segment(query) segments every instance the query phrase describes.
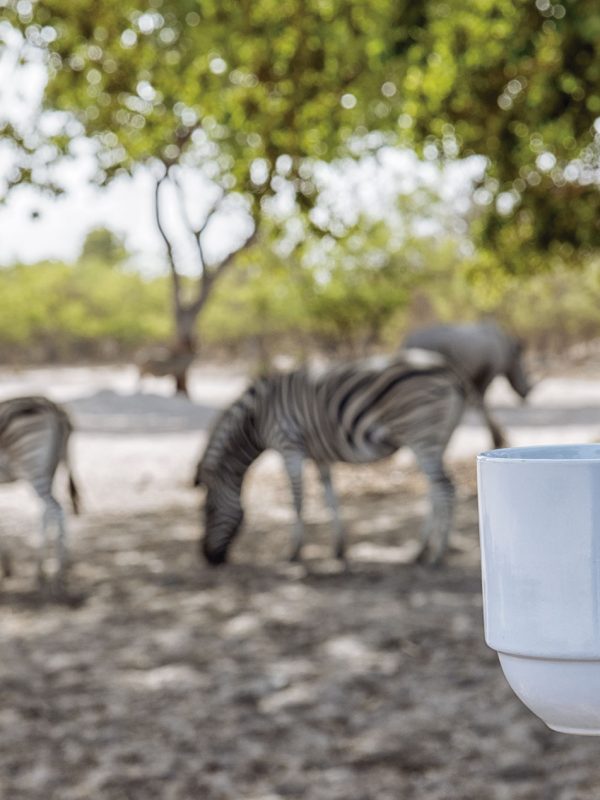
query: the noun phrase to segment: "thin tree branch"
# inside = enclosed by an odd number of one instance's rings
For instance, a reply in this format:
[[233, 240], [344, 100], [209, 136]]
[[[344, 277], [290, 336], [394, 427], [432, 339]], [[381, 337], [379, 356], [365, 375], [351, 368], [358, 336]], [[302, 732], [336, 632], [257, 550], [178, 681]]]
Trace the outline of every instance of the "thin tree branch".
[[197, 246], [203, 266], [204, 270], [208, 272], [203, 249], [202, 240], [202, 235], [206, 229], [211, 219], [220, 207], [224, 196], [222, 193], [212, 205], [206, 215], [202, 224], [198, 229], [194, 230]]
[[196, 300], [192, 302], [189, 306], [190, 311], [195, 314], [199, 313], [208, 298], [213, 286], [215, 282], [222, 274], [233, 262], [240, 253], [251, 246], [258, 239], [258, 227], [256, 226], [254, 230], [238, 248], [232, 252], [209, 272], [207, 271], [200, 287]]
[[172, 278], [174, 294], [174, 300], [177, 308], [181, 307], [181, 280], [177, 268], [174, 256], [173, 247], [164, 227], [161, 217], [160, 204], [160, 189], [162, 184], [167, 177], [167, 171], [165, 174], [156, 181], [154, 197], [154, 207], [156, 224], [167, 250], [167, 258]]
[[211, 280], [217, 279], [230, 265], [237, 256], [240, 253], [255, 243], [258, 237], [258, 229], [255, 225], [255, 228], [251, 235], [246, 238], [239, 248], [232, 252], [211, 271]]
[[202, 236], [211, 219], [220, 207], [224, 196], [223, 193], [215, 200], [206, 214], [203, 221], [199, 227], [194, 227], [190, 219], [185, 206], [185, 201], [184, 190], [178, 177], [175, 174], [172, 179], [176, 189], [182, 218], [186, 226], [195, 239], [201, 265], [201, 280], [207, 272], [207, 266], [202, 241]]
[[220, 208], [224, 198], [224, 194], [222, 191], [219, 196], [213, 203], [208, 211], [202, 224], [198, 229], [194, 231], [197, 236], [201, 235], [205, 230], [210, 220], [213, 216]]
[[202, 247], [197, 232], [190, 219], [185, 206], [185, 201], [183, 188], [179, 180], [176, 175], [171, 176], [176, 192], [181, 218], [189, 232], [193, 236], [196, 241], [200, 258], [201, 266], [201, 277], [205, 270], [205, 262]]

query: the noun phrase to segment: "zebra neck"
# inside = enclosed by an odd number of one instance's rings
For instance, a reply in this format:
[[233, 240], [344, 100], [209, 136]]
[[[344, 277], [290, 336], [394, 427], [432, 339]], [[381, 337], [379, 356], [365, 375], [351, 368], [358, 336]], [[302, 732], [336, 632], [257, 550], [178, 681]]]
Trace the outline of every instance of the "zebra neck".
[[252, 464], [261, 454], [266, 448], [254, 437], [238, 436], [232, 443], [234, 446], [228, 455], [229, 462], [226, 466], [229, 472], [236, 476], [239, 480], [240, 486], [246, 473]]
[[248, 414], [227, 432], [226, 439], [222, 442], [220, 456], [218, 460], [220, 464], [220, 471], [228, 476], [233, 483], [240, 487], [246, 473], [251, 465], [266, 448], [260, 436], [255, 424], [253, 415]]

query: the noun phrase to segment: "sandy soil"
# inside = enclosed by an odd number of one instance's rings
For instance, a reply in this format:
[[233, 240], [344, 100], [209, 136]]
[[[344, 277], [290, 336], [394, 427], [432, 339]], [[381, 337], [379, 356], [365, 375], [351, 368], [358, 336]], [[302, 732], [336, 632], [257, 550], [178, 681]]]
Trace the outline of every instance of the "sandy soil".
[[[280, 800], [287, 798], [314, 800], [483, 800], [595, 800], [600, 797], [599, 742], [552, 733], [517, 702], [504, 680], [495, 656], [483, 643], [473, 455], [488, 442], [477, 418], [469, 414], [451, 446], [451, 466], [459, 487], [458, 516], [448, 565], [436, 572], [410, 564], [425, 504], [423, 481], [404, 454], [369, 468], [338, 467], [335, 474], [351, 539], [350, 566], [344, 572], [330, 557], [330, 529], [314, 474], [309, 468], [307, 515], [310, 542], [304, 566], [286, 564], [291, 512], [286, 484], [276, 458], [268, 454], [254, 468], [244, 492], [248, 519], [230, 567], [212, 571], [197, 559], [200, 499], [188, 484], [211, 417], [244, 386], [244, 374], [215, 368], [196, 372], [192, 387], [195, 404], [167, 398], [167, 381], [146, 381], [141, 394], [132, 368], [2, 372], [0, 396], [41, 391], [68, 403], [79, 429], [73, 440], [73, 460], [83, 492], [84, 515], [71, 519], [73, 566], [70, 603], [55, 602], [35, 589], [33, 552], [38, 511], [26, 486], [1, 487], [0, 525], [15, 559], [16, 575], [0, 587], [0, 798], [8, 800], [151, 800]], [[600, 380], [588, 375], [548, 378], [535, 392], [530, 407], [517, 407], [504, 386], [494, 387], [493, 400], [513, 442], [594, 440], [600, 430]]]

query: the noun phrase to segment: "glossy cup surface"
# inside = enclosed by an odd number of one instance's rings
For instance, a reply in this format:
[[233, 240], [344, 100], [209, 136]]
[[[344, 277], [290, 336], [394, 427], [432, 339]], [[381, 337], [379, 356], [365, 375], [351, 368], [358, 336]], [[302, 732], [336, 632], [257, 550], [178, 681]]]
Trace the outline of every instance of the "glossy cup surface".
[[567, 445], [496, 450], [478, 457], [479, 502], [485, 634], [488, 645], [498, 651], [506, 677], [522, 700], [554, 729], [582, 733], [600, 733], [600, 445]]

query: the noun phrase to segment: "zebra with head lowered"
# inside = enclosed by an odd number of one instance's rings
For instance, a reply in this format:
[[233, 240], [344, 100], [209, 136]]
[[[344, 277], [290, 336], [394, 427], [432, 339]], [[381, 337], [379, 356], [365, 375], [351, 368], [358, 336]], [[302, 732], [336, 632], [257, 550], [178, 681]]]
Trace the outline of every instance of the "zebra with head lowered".
[[[0, 402], [0, 484], [21, 480], [28, 481], [44, 504], [41, 529], [41, 544], [38, 557], [38, 578], [41, 582], [44, 578], [43, 561], [49, 534], [52, 527], [56, 528], [55, 548], [58, 565], [57, 580], [62, 580], [65, 574], [68, 558], [64, 512], [52, 492], [54, 476], [59, 463], [64, 463], [68, 470], [70, 496], [75, 513], [78, 513], [78, 491], [68, 464], [68, 441], [73, 428], [67, 413], [63, 409], [44, 397], [21, 397]], [[6, 550], [0, 549], [0, 555], [5, 576], [11, 574], [10, 561]]]
[[296, 514], [293, 537], [292, 560], [300, 557], [304, 532], [302, 518], [303, 493], [302, 470], [304, 458], [311, 458], [318, 467], [326, 500], [335, 521], [335, 556], [344, 557], [345, 537], [331, 480], [330, 465], [335, 462], [369, 463], [389, 456], [403, 446], [410, 447], [428, 480], [430, 488], [430, 511], [422, 532], [420, 558], [435, 563], [443, 558], [452, 521], [454, 490], [443, 466], [443, 455], [448, 442], [462, 415], [466, 395], [471, 391], [452, 368], [439, 356], [421, 351], [406, 351], [391, 359], [373, 359], [349, 363], [320, 372], [305, 369], [259, 378], [224, 412], [214, 428], [196, 472], [195, 484], [206, 486], [205, 527], [202, 550], [209, 563], [217, 564], [226, 561], [229, 546], [239, 530], [244, 515], [240, 498], [243, 479], [250, 465], [265, 449], [272, 448], [281, 453], [289, 477]]

